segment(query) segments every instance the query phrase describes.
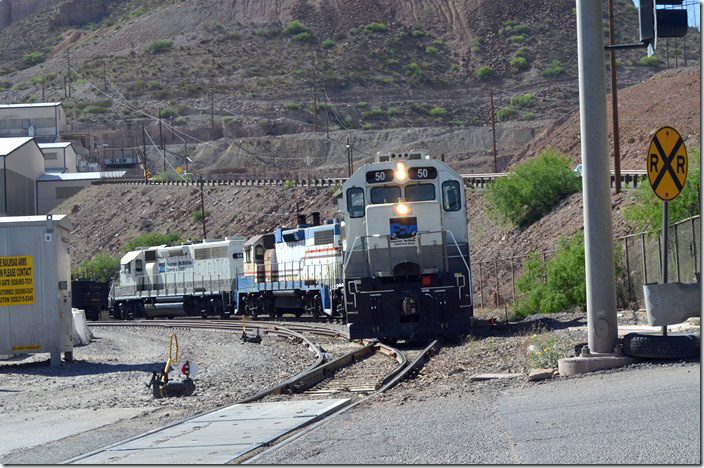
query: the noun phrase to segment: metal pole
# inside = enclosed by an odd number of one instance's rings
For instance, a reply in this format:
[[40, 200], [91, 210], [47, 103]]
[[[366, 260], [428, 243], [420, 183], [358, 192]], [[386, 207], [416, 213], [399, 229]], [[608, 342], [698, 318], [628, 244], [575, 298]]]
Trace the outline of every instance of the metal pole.
[[349, 178], [352, 174], [352, 168], [351, 151], [350, 138], [348, 134], [347, 141], [347, 148], [346, 146], [347, 151], [348, 171], [348, 176]]
[[68, 97], [70, 98], [72, 97], [71, 86], [71, 73], [70, 68], [71, 70], [70, 61], [70, 46], [67, 50], [67, 71], [68, 91]]
[[497, 160], [496, 141], [495, 118], [495, 112], [493, 94], [493, 86], [490, 82], [490, 90], [491, 112], [492, 131], [493, 145], [492, 149], [493, 159], [493, 169], [494, 173], [497, 173]]
[[314, 51], [313, 62], [313, 72], [314, 82], [313, 86], [314, 100], [314, 106], [313, 110], [314, 116], [314, 131], [318, 133], [318, 120], [317, 97], [317, 71], [315, 65], [316, 55]]
[[203, 236], [203, 241], [204, 243], [207, 237], [206, 230], [205, 210], [204, 207], [204, 185], [202, 173], [199, 177], [200, 181], [200, 187], [201, 209], [202, 218]]
[[211, 141], [215, 141], [214, 119], [214, 90], [213, 79], [211, 76], [210, 81], [211, 113]]
[[164, 149], [163, 137], [162, 130], [162, 109], [159, 109], [158, 117], [159, 117], [160, 144], [162, 152], [163, 162], [163, 171], [166, 172], [166, 157]]
[[674, 224], [674, 240], [675, 256], [676, 274], [677, 282], [681, 282], [680, 268], [679, 253], [679, 249], [678, 228], [679, 224]]
[[[615, 50], [610, 49], [610, 66], [611, 88], [612, 114], [612, 130], [613, 138], [615, 189], [615, 194], [619, 194], [621, 190], [620, 147], [618, 116], [618, 95], [616, 73], [616, 69]], [[615, 42], [613, 11], [613, 0], [608, 0], [609, 18], [609, 44], [614, 46]]]
[[593, 353], [613, 353], [618, 341], [617, 332], [614, 257], [609, 161], [603, 44], [602, 5], [600, 1], [586, 0], [576, 0], [577, 21], [580, 106], [581, 150], [583, 169], [583, 185], [587, 313], [589, 350]]
[[642, 255], [643, 271], [643, 284], [648, 284], [647, 269], [647, 264], [645, 240], [645, 236], [646, 235], [642, 234], [640, 235], [641, 241], [641, 251]]
[[[669, 202], [664, 201], [662, 208], [662, 242], [661, 249], [662, 247], [661, 264], [661, 283], [665, 285], [668, 281], [668, 237], [669, 225]], [[667, 325], [661, 327], [663, 336], [667, 336]]]

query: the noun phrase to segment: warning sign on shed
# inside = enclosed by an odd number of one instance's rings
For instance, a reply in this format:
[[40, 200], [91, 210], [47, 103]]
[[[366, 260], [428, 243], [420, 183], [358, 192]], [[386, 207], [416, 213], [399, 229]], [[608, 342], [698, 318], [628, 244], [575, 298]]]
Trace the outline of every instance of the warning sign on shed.
[[14, 257], [0, 257], [0, 306], [5, 306], [26, 305], [33, 304], [35, 299], [33, 256], [16, 256]]

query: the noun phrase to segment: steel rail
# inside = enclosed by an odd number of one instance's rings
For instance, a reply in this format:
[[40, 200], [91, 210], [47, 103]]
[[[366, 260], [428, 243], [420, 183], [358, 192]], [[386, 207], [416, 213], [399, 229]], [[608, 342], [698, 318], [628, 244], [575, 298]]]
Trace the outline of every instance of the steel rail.
[[[203, 184], [209, 186], [222, 186], [226, 185], [262, 187], [292, 185], [298, 187], [331, 187], [343, 184], [348, 178], [315, 178], [310, 180], [306, 179], [266, 178], [261, 179], [251, 178], [231, 178], [215, 177], [202, 180]], [[92, 183], [96, 185], [151, 185], [184, 186], [196, 185], [196, 182], [183, 180], [167, 181], [144, 180], [142, 177], [133, 179], [105, 179]], [[492, 173], [460, 174], [467, 187], [482, 187], [498, 178], [505, 177], [510, 173]], [[622, 185], [632, 184], [635, 188], [640, 180], [647, 176], [646, 170], [622, 170], [620, 176]], [[615, 183], [615, 174], [611, 172], [611, 185]]]

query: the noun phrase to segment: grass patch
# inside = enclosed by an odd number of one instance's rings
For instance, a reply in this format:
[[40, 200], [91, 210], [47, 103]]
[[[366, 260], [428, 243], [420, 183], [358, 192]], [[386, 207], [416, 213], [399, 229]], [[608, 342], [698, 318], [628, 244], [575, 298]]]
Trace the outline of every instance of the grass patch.
[[547, 77], [551, 77], [549, 78], [555, 77], [564, 72], [563, 67], [558, 59], [554, 59], [550, 65], [541, 72], [542, 76]]
[[509, 101], [511, 105], [516, 107], [521, 108], [527, 107], [531, 105], [534, 97], [534, 93], [527, 93], [522, 95], [515, 95], [511, 97]]
[[435, 107], [429, 110], [428, 114], [432, 117], [443, 117], [447, 116], [448, 112], [446, 108], [440, 107]]
[[385, 33], [389, 30], [385, 24], [376, 22], [372, 22], [364, 26], [364, 31], [374, 33]]
[[499, 109], [496, 113], [497, 120], [502, 121], [506, 121], [514, 119], [518, 115], [518, 111], [512, 106], [508, 106]]
[[332, 48], [336, 45], [335, 41], [334, 41], [330, 39], [325, 39], [327, 40], [322, 41], [321, 45], [324, 49], [328, 49]]
[[495, 73], [493, 69], [486, 65], [483, 65], [478, 68], [475, 72], [475, 77], [480, 80], [485, 81], [483, 80], [488, 80], [494, 77]]
[[23, 56], [22, 59], [23, 64], [27, 67], [30, 67], [40, 63], [43, 63], [46, 59], [46, 54], [40, 51], [33, 51], [35, 52], [28, 53]]
[[206, 219], [210, 216], [211, 212], [210, 210], [197, 210], [192, 212], [192, 221], [194, 224], [200, 222], [205, 219]]
[[172, 117], [175, 117], [177, 114], [172, 108], [168, 107], [159, 110], [157, 114], [157, 117], [164, 119], [168, 119]]
[[289, 111], [297, 111], [301, 109], [301, 108], [300, 104], [293, 102], [287, 102], [285, 105], [285, 109]]
[[173, 41], [169, 40], [154, 40], [149, 44], [148, 49], [149, 53], [155, 55], [167, 52], [171, 50], [173, 46]]
[[649, 57], [647, 56], [641, 57], [638, 62], [639, 65], [643, 66], [658, 67], [659, 65], [659, 60], [657, 56], [654, 55]]
[[283, 31], [285, 34], [294, 35], [309, 31], [308, 29], [300, 20], [294, 19], [287, 24]]
[[515, 56], [509, 60], [509, 63], [514, 70], [520, 72], [520, 71], [524, 71], [530, 68], [530, 66], [526, 58], [517, 56]]

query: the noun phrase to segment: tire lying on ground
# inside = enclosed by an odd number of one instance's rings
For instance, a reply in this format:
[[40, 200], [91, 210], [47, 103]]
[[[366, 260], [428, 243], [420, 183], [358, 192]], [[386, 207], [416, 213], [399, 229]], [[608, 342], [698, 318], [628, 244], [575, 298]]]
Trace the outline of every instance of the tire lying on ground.
[[677, 335], [671, 336], [651, 335], [647, 335], [635, 333], [629, 333], [624, 336], [623, 347], [624, 354], [635, 357], [669, 359], [676, 359], [693, 357], [699, 355], [700, 351], [700, 341], [698, 337], [691, 335]]

